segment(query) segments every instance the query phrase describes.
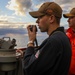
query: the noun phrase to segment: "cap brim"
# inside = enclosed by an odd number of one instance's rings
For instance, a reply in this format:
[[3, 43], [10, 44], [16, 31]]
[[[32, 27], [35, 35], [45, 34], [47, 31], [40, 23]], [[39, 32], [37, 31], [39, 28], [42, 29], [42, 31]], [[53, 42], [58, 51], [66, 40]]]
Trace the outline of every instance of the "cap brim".
[[29, 12], [29, 13], [33, 18], [37, 18], [44, 15], [45, 14], [38, 12], [40, 11], [35, 11], [33, 12]]
[[67, 18], [75, 16], [75, 15], [69, 13], [67, 14], [63, 14], [64, 17]]

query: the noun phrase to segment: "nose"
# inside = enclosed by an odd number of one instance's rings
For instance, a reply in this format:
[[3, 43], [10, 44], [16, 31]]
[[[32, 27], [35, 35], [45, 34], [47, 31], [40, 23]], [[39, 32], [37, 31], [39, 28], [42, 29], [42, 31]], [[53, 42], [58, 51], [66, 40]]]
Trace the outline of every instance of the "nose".
[[70, 18], [68, 18], [67, 22], [71, 21], [70, 20]]
[[37, 18], [36, 23], [39, 23], [39, 19], [38, 20]]

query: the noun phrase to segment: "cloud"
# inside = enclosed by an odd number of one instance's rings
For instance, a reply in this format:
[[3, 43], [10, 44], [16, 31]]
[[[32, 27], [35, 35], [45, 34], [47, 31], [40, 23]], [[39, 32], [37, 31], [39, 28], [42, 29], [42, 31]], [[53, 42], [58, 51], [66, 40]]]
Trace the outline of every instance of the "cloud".
[[0, 15], [0, 22], [3, 21], [10, 21], [8, 20], [13, 21], [15, 18], [15, 16], [10, 16], [4, 15]]
[[2, 20], [4, 19], [0, 20], [0, 28], [27, 28], [27, 26], [31, 24], [32, 25], [36, 25], [36, 23], [30, 22], [26, 23], [24, 22], [10, 22], [7, 20]]
[[14, 10], [16, 12], [14, 14], [22, 16], [24, 16], [27, 11], [30, 10], [32, 3], [32, 1], [30, 0], [12, 0], [10, 1], [9, 1], [7, 6], [6, 7], [11, 10]]
[[0, 28], [0, 33], [1, 31], [0, 35], [13, 34], [27, 34], [27, 32], [25, 28]]
[[[0, 28], [0, 33], [1, 31], [0, 36], [3, 35], [15, 35], [13, 34], [18, 35], [23, 35], [28, 36], [28, 32], [26, 28]], [[38, 28], [37, 36], [49, 36], [45, 33], [41, 33], [39, 29]]]
[[[0, 28], [26, 28], [28, 24], [31, 24], [29, 23], [22, 22], [21, 18], [18, 17], [18, 18], [14, 16], [2, 15], [0, 15]], [[18, 20], [18, 21], [17, 22], [17, 20]]]
[[[23, 16], [26, 15], [27, 12], [29, 12], [29, 11], [34, 10], [34, 11], [37, 9], [42, 5], [42, 3], [44, 3], [44, 2], [53, 1], [55, 2], [61, 6], [63, 10], [63, 13], [68, 13], [72, 8], [75, 7], [75, 0], [37, 0], [37, 1], [36, 0], [11, 0], [8, 2], [8, 5], [6, 7], [11, 10], [13, 10], [15, 15]], [[20, 24], [20, 25], [19, 24], [13, 24], [13, 23], [10, 24], [10, 23], [6, 27], [10, 27], [11, 28], [11, 27], [14, 28], [15, 27], [15, 28], [23, 28], [27, 26], [23, 24]], [[5, 18], [3, 18], [6, 21], [12, 20], [13, 21], [13, 20], [17, 22], [18, 21], [19, 22], [20, 21], [20, 22], [25, 19], [23, 19], [21, 20], [21, 19], [19, 20], [19, 18], [17, 18], [17, 19], [15, 18], [16, 16], [13, 17], [12, 15], [10, 19], [10, 16], [7, 16], [8, 18], [5, 17]], [[32, 21], [30, 20], [31, 18], [27, 15], [26, 17], [29, 18], [29, 21]], [[0, 26], [0, 27], [5, 27], [5, 26]], [[64, 22], [65, 25], [66, 21]], [[1, 19], [0, 21], [2, 21]], [[19, 17], [22, 18], [22, 17]], [[18, 20], [19, 20], [19, 21]], [[63, 22], [63, 21], [62, 21]], [[30, 24], [31, 24], [31, 23]]]
[[[15, 15], [24, 16], [27, 14], [25, 13], [31, 10], [35, 10], [34, 9], [39, 7], [43, 2], [52, 1], [50, 0], [40, 0], [42, 1], [38, 0], [36, 1], [34, 0], [10, 0], [7, 5], [6, 8], [9, 8], [7, 9], [15, 11], [14, 15], [15, 13]], [[35, 2], [35, 3], [34, 4], [34, 2]]]
[[[62, 1], [58, 0], [36, 0], [38, 1], [32, 0], [10, 0], [8, 3], [8, 5], [6, 7], [11, 10], [15, 11], [14, 15], [15, 13], [15, 15], [24, 16], [26, 13], [27, 12], [30, 10], [34, 10], [35, 8], [39, 8], [42, 3], [46, 2], [50, 2], [51, 1], [52, 2], [53, 1], [57, 3], [62, 7], [64, 12], [71, 11], [69, 10], [75, 6], [75, 0], [60, 0]], [[67, 8], [68, 8], [68, 9], [67, 10]]]
[[63, 9], [63, 13], [69, 12], [74, 6], [75, 8], [75, 0], [60, 0], [62, 1], [58, 0], [55, 0], [55, 2], [59, 4], [62, 8]]
[[[39, 8], [43, 2], [44, 3], [44, 2], [53, 2], [53, 1], [60, 5], [62, 8], [64, 13], [69, 12], [72, 8], [75, 7], [75, 0], [61, 0], [61, 1], [60, 0], [42, 0], [40, 1], [40, 0], [37, 0], [37, 3], [35, 4], [36, 6], [34, 7]], [[33, 0], [34, 1], [34, 0]], [[36, 4], [37, 4], [37, 5]]]
[[[36, 8], [38, 8], [43, 4], [41, 3], [48, 2], [55, 2], [61, 6], [63, 10], [63, 13], [69, 12], [74, 6], [75, 8], [75, 0], [60, 0], [62, 1], [58, 0], [37, 0], [37, 2], [38, 3], [34, 4]], [[35, 0], [33, 0], [33, 1], [34, 1]]]
[[72, 2], [74, 2], [74, 0], [60, 0], [62, 1], [58, 0], [55, 0], [56, 3], [64, 4], [68, 4]]

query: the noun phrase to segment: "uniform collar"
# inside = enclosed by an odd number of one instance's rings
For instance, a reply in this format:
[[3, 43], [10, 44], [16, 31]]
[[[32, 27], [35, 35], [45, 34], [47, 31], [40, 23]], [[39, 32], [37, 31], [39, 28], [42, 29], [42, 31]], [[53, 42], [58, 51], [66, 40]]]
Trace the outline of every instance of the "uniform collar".
[[51, 35], [55, 32], [58, 31], [62, 31], [60, 32], [66, 33], [64, 31], [64, 27], [58, 27], [57, 29], [53, 31], [50, 35]]

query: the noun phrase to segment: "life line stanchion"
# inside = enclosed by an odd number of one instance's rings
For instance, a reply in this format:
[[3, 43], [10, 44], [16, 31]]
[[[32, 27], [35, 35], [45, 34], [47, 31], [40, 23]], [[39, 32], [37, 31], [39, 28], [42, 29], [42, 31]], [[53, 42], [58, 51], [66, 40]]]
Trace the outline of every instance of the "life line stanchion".
[[15, 59], [18, 60], [16, 62], [17, 66], [16, 64], [16, 70], [15, 74], [18, 75], [19, 69], [19, 59]]

